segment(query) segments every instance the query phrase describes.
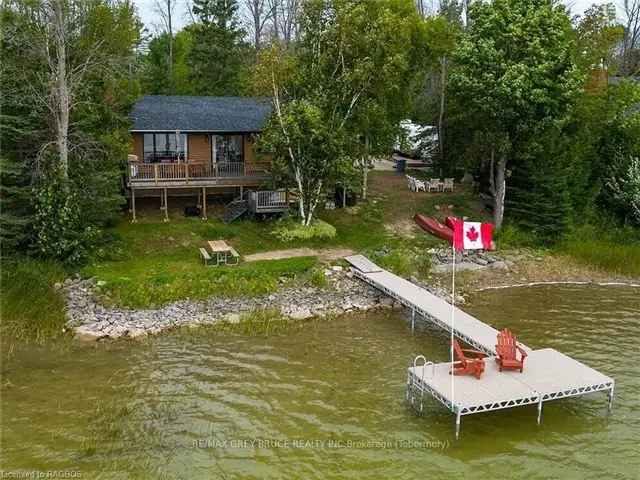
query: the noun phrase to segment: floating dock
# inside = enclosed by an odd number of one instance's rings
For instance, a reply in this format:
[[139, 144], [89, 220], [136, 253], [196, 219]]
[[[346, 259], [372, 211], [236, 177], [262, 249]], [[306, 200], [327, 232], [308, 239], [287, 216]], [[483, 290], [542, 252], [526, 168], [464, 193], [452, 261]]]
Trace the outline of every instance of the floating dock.
[[[487, 354], [485, 371], [479, 380], [472, 376], [453, 376], [449, 374], [451, 362], [436, 363], [430, 362], [423, 356], [418, 356], [408, 370], [407, 385], [407, 399], [418, 411], [422, 412], [424, 395], [428, 394], [456, 415], [456, 438], [458, 438], [462, 416], [471, 414], [537, 404], [539, 424], [541, 420], [543, 402], [601, 391], [608, 392], [608, 408], [611, 410], [615, 383], [613, 379], [551, 348], [533, 350], [525, 345], [518, 343], [527, 353], [524, 371], [499, 371], [495, 358], [495, 347], [498, 331], [458, 308], [454, 308], [453, 334], [464, 342]], [[411, 310], [413, 323], [416, 314], [448, 332], [452, 332], [452, 305], [424, 289], [379, 267], [361, 254], [345, 258], [351, 264], [354, 275], [390, 296]]]

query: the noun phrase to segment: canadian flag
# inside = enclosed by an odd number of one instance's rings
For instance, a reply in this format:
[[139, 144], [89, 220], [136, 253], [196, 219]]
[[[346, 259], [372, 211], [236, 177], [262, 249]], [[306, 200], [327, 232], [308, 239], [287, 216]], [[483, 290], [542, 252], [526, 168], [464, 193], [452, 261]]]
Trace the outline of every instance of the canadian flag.
[[466, 222], [459, 219], [454, 223], [454, 229], [453, 244], [455, 249], [459, 251], [464, 250], [484, 249], [489, 250], [492, 248], [492, 242], [493, 224], [489, 223], [471, 222]]

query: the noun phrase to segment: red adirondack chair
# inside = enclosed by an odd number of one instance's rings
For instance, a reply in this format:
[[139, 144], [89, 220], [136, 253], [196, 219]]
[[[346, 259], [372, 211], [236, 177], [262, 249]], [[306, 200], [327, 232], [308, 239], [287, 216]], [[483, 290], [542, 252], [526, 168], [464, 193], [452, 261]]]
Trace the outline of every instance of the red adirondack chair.
[[[496, 360], [499, 366], [499, 370], [508, 369], [513, 369], [523, 371], [524, 363], [527, 354], [524, 349], [517, 345], [516, 337], [510, 330], [505, 329], [498, 333], [497, 338], [496, 352], [497, 354]], [[520, 351], [520, 359], [517, 358], [517, 352]]]
[[[485, 353], [476, 350], [466, 349], [462, 349], [457, 340], [453, 340], [454, 351], [459, 361], [454, 362], [452, 374], [457, 375], [473, 375], [479, 380], [485, 368], [484, 356], [486, 357]], [[466, 353], [474, 355], [473, 357], [468, 357]]]

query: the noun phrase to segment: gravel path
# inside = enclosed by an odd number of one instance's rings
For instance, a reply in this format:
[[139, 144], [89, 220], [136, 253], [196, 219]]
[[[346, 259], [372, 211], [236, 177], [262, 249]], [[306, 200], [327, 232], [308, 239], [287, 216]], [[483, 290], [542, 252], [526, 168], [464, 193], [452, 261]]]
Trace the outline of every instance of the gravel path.
[[293, 249], [278, 250], [242, 256], [245, 262], [251, 262], [263, 260], [274, 260], [298, 257], [313, 256], [317, 257], [323, 261], [334, 261], [354, 254], [354, 251], [349, 249], [322, 249], [300, 248]]

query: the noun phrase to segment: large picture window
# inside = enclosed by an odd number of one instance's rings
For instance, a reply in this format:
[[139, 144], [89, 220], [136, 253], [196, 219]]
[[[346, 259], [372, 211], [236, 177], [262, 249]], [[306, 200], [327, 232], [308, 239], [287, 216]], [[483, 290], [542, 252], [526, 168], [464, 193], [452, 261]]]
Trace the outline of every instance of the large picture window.
[[215, 135], [215, 160], [217, 163], [236, 162], [243, 162], [244, 158], [243, 151], [243, 139], [242, 135]]
[[159, 163], [157, 162], [168, 163], [182, 161], [186, 161], [187, 157], [187, 134], [165, 133], [148, 133], [144, 135], [144, 163]]

